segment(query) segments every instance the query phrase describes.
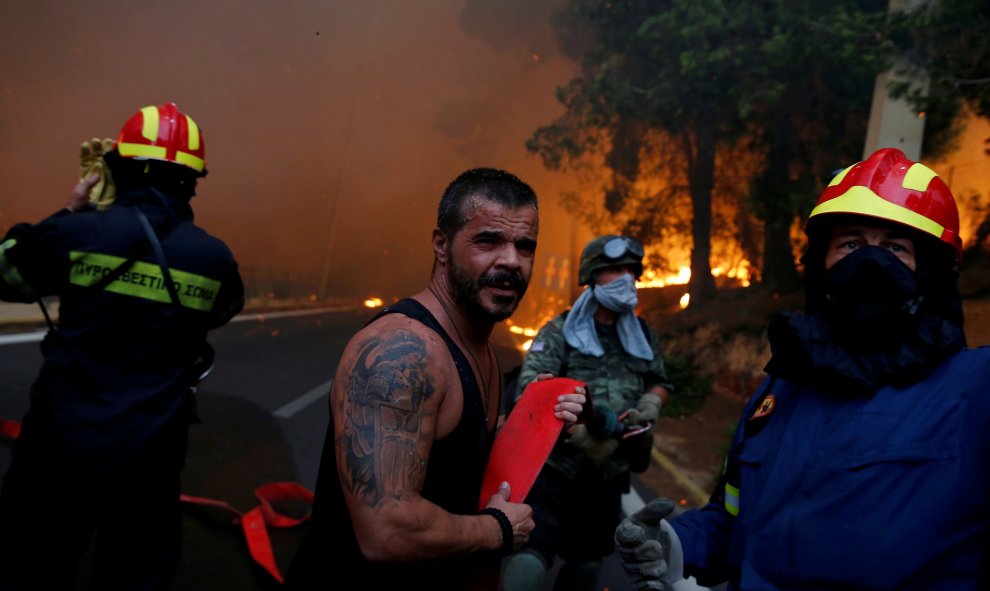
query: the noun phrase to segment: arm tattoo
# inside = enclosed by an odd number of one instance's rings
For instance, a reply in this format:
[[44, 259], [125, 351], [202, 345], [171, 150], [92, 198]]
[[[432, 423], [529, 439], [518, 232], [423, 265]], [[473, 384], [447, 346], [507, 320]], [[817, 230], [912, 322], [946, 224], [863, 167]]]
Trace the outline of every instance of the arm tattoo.
[[398, 497], [411, 489], [422, 488], [428, 456], [420, 445], [420, 430], [424, 422], [434, 418], [435, 412], [425, 412], [421, 406], [436, 392], [426, 368], [430, 362], [424, 341], [414, 333], [401, 330], [370, 337], [362, 343], [355, 364], [346, 381], [343, 428], [338, 437], [349, 481], [343, 483], [355, 497], [361, 497], [372, 506], [387, 496]]

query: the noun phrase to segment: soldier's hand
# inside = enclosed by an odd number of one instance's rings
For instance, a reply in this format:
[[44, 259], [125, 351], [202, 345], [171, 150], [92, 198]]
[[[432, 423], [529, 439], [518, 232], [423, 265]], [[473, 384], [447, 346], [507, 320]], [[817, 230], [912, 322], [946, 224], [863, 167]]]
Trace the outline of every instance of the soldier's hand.
[[[577, 387], [574, 392], [562, 395], [558, 397], [558, 403], [554, 407], [554, 413], [556, 417], [571, 425], [578, 422], [579, 418], [584, 410], [588, 399], [586, 389], [582, 387]], [[537, 382], [553, 379], [555, 376], [551, 373], [541, 373], [536, 376], [534, 381]]]
[[558, 403], [554, 407], [555, 416], [569, 424], [575, 424], [582, 413], [587, 401], [587, 396], [586, 389], [582, 387], [576, 387], [574, 392], [562, 395], [558, 397]]
[[659, 417], [662, 406], [662, 400], [657, 394], [651, 393], [645, 393], [639, 399], [635, 408], [629, 410], [625, 420], [628, 424], [635, 425], [642, 425], [648, 423], [656, 423]]
[[112, 139], [104, 139], [95, 138], [81, 143], [80, 154], [79, 176], [81, 181], [88, 178], [93, 174], [98, 174], [98, 180], [90, 189], [88, 196], [89, 201], [98, 209], [106, 209], [114, 200], [116, 196], [115, 185], [110, 171], [104, 158], [105, 154], [113, 149], [114, 143]]
[[582, 450], [588, 458], [596, 465], [603, 465], [617, 450], [619, 446], [619, 441], [613, 437], [599, 439], [592, 437], [587, 428], [584, 424], [579, 424], [571, 428], [568, 443]]

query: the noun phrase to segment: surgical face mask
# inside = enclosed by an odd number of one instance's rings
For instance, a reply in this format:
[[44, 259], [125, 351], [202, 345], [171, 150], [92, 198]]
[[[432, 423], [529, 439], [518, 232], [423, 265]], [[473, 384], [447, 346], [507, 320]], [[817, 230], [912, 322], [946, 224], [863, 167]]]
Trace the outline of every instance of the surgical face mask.
[[606, 284], [593, 286], [594, 295], [599, 304], [614, 312], [619, 313], [634, 311], [638, 301], [634, 278], [630, 274], [626, 274]]
[[825, 272], [825, 298], [828, 321], [840, 336], [863, 340], [863, 344], [894, 341], [907, 329], [913, 327], [915, 315], [922, 300], [922, 293], [915, 273], [888, 250], [874, 246], [865, 246], [854, 251], [840, 260]]

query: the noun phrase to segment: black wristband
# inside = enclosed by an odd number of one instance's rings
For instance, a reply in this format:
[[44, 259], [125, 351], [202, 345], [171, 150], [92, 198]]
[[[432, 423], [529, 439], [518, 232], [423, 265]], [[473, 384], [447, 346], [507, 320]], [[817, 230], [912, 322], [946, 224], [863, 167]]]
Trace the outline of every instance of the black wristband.
[[492, 507], [486, 507], [479, 513], [489, 515], [495, 518], [499, 525], [501, 530], [503, 543], [501, 552], [506, 555], [510, 554], [513, 550], [514, 546], [514, 536], [510, 520], [504, 512], [499, 509]]

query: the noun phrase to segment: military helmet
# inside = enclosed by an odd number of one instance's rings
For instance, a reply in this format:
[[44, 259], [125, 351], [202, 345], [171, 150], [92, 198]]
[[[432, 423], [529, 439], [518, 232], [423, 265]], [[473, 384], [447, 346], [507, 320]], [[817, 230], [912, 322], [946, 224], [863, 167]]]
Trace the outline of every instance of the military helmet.
[[587, 285], [591, 283], [594, 273], [603, 268], [622, 265], [628, 265], [634, 269], [634, 273], [637, 278], [642, 274], [643, 268], [642, 260], [644, 255], [644, 250], [642, 245], [639, 241], [629, 237], [613, 235], [605, 235], [594, 239], [583, 249], [580, 260], [579, 273], [579, 285]]

